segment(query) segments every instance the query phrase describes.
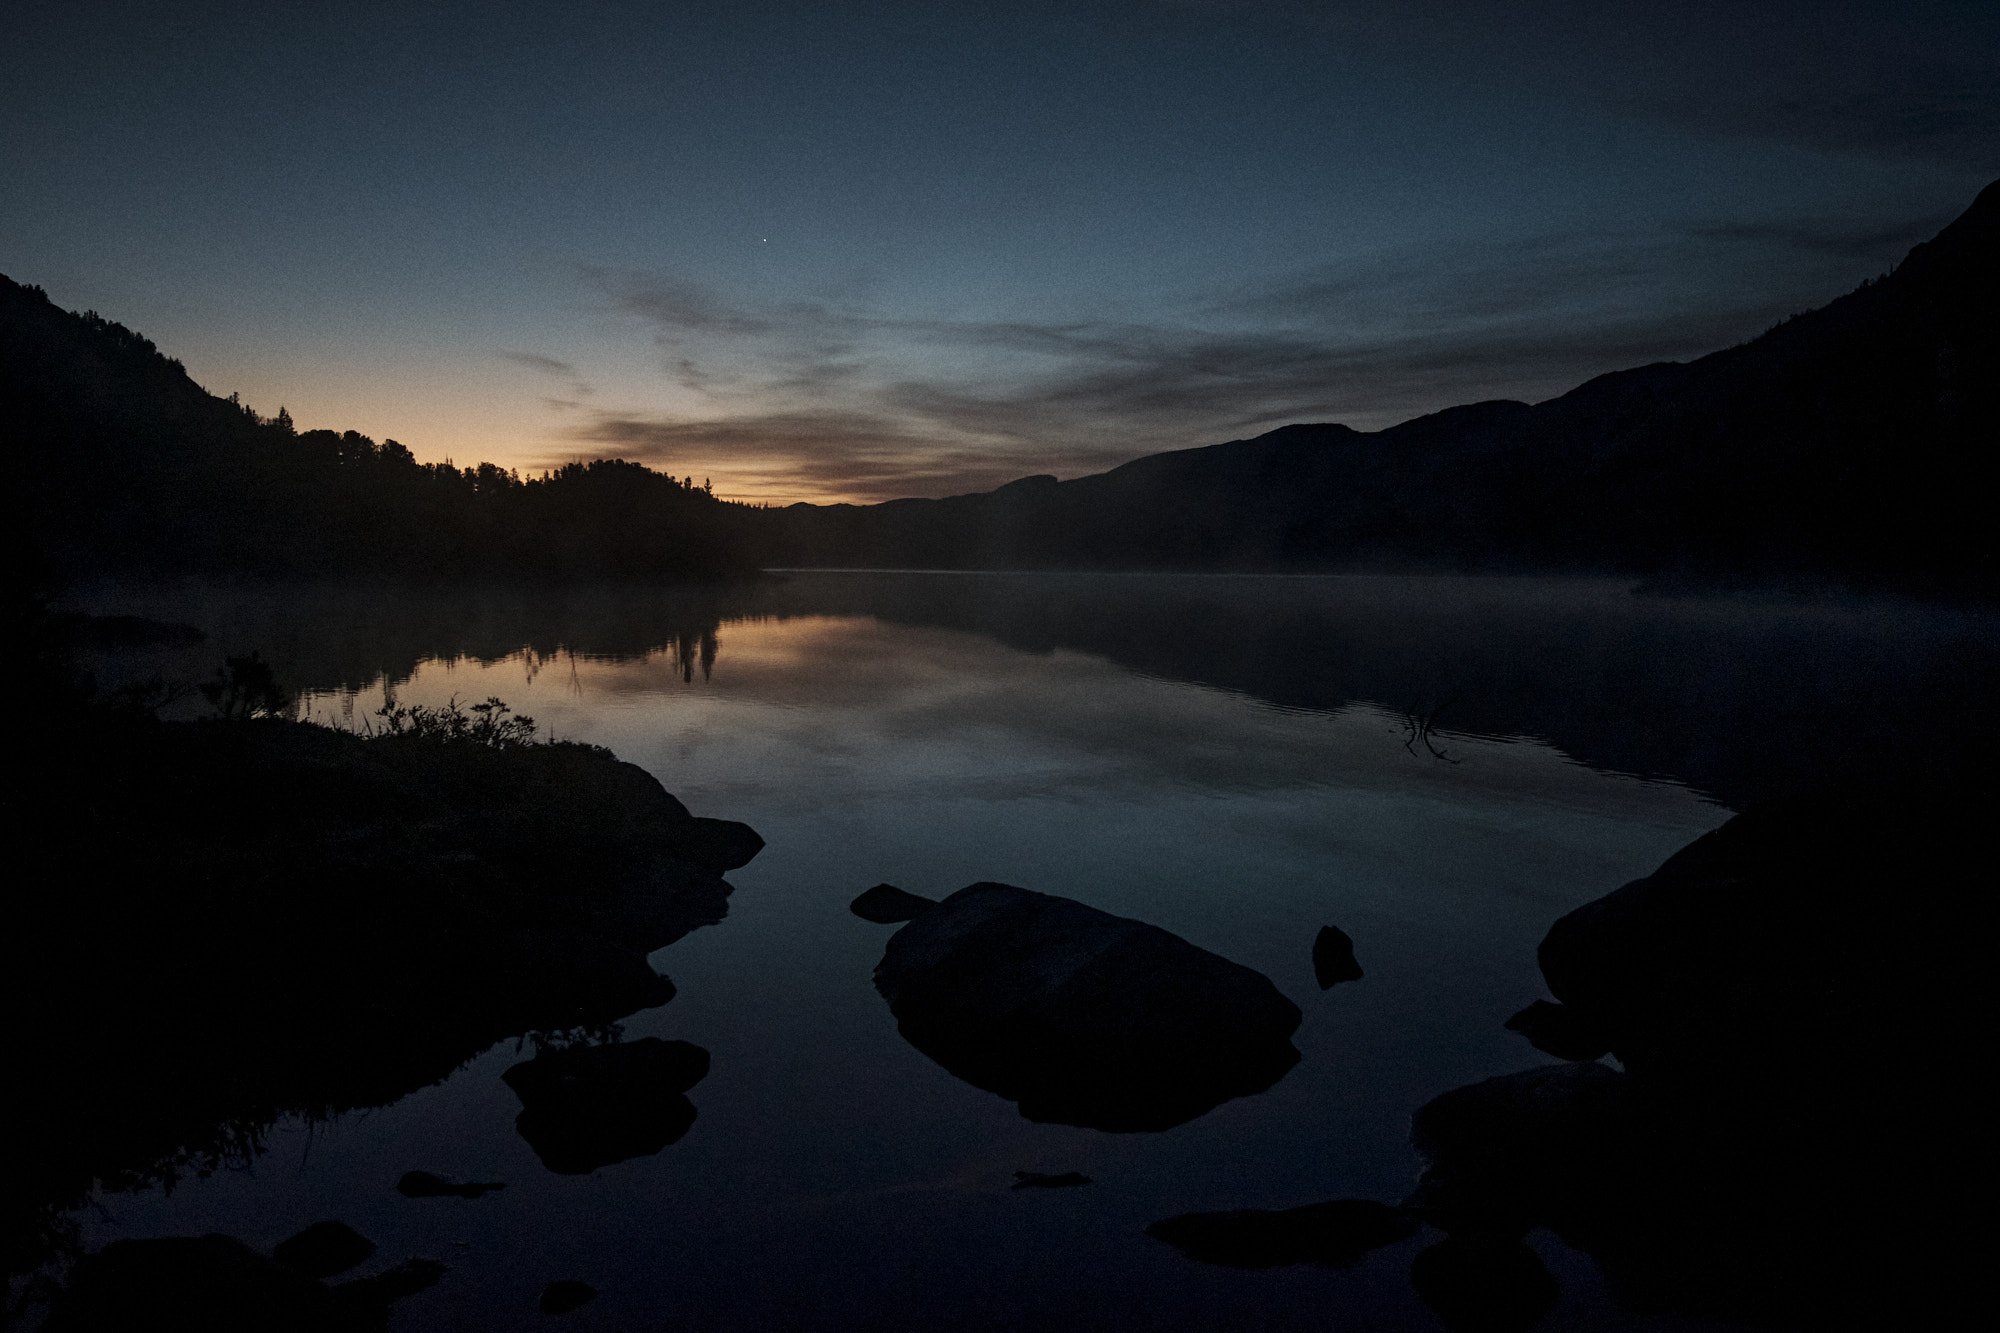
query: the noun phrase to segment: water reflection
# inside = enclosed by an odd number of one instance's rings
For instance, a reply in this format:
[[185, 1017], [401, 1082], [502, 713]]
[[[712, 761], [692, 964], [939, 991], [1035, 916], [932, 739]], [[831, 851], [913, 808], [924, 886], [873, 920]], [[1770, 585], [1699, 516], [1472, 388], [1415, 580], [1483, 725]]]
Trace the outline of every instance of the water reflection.
[[[847, 694], [880, 693], [892, 677], [920, 687], [923, 665], [883, 660], [883, 644], [826, 630], [874, 623], [975, 633], [1029, 654], [1087, 653], [1145, 675], [1244, 693], [1280, 708], [1332, 712], [1368, 704], [1392, 716], [1412, 756], [1454, 759], [1450, 736], [1537, 737], [1598, 770], [1676, 778], [1738, 807], [1826, 776], [1970, 758], [1989, 746], [1994, 728], [1986, 702], [2000, 683], [2000, 627], [1991, 611], [1900, 602], [1816, 603], [1632, 596], [1623, 585], [1575, 580], [796, 574], [762, 584], [686, 589], [363, 591], [322, 588], [103, 594], [100, 604], [194, 620], [213, 635], [188, 661], [259, 646], [289, 685], [337, 699], [371, 687], [399, 688], [424, 662], [521, 663], [525, 684], [552, 665], [574, 672], [576, 660], [666, 669], [685, 683], [709, 679], [724, 659], [728, 626], [777, 622], [829, 677], [786, 684], [817, 703], [832, 703], [848, 670], [864, 673]], [[902, 636], [895, 652], [923, 642]]]
[[[607, 744], [704, 810], [749, 818], [771, 841], [730, 900], [730, 924], [674, 945], [675, 1003], [628, 1019], [632, 1037], [690, 1038], [717, 1053], [714, 1072], [638, 1117], [649, 1137], [571, 1156], [513, 1128], [527, 1107], [502, 1081], [508, 1050], [313, 1147], [252, 1121], [262, 1174], [119, 1205], [117, 1225], [82, 1218], [96, 1240], [126, 1229], [241, 1231], [261, 1249], [319, 1215], [323, 1193], [366, 1208], [411, 1164], [510, 1187], [463, 1211], [472, 1241], [440, 1322], [502, 1324], [553, 1276], [589, 1278], [606, 1321], [644, 1327], [669, 1309], [698, 1327], [976, 1323], [997, 1304], [1033, 1323], [1434, 1328], [1418, 1297], [1441, 1309], [1541, 1309], [1555, 1280], [1568, 1325], [1620, 1326], [1589, 1261], [1533, 1231], [1527, 1245], [1464, 1234], [1409, 1270], [1421, 1238], [1371, 1251], [1351, 1270], [1312, 1212], [1307, 1267], [1247, 1275], [1190, 1262], [1144, 1234], [1159, 1219], [1257, 1209], [1268, 1216], [1356, 1195], [1399, 1200], [1410, 1184], [1409, 1113], [1444, 1091], [1520, 1064], [1525, 1048], [1499, 1024], [1535, 995], [1534, 946], [1553, 917], [1650, 867], [1725, 813], [1683, 789], [1604, 773], [1678, 778], [1735, 804], [1844, 771], [1990, 750], [1996, 634], [1990, 615], [1933, 608], [1637, 600], [1607, 585], [1427, 580], [984, 579], [813, 575], [742, 590], [424, 595], [237, 591], [116, 603], [211, 630], [204, 645], [151, 650], [137, 668], [204, 678], [222, 655], [260, 647], [317, 711], [364, 719], [385, 693], [427, 703], [499, 693], [564, 736]], [[1154, 1134], [1102, 1134], [1018, 1114], [1065, 1097], [1034, 1086], [1035, 1071], [971, 1072], [949, 1037], [917, 1047], [868, 982], [886, 935], [846, 913], [855, 889], [887, 878], [933, 897], [974, 880], [1004, 877], [1144, 922], [1257, 972], [1307, 1015], [1289, 1042], [1305, 1056], [1274, 1083]], [[1310, 944], [1329, 921], [1354, 932], [1368, 979], [1320, 992]], [[428, 1222], [347, 1214], [394, 1253], [421, 1252]], [[351, 1072], [346, 1051], [298, 1050], [331, 1083]], [[143, 995], [93, 1007], [106, 1025], [129, 1007], [149, 1040]], [[1011, 1191], [1021, 1169], [1091, 1188]], [[663, 1152], [660, 1137], [699, 1100], [700, 1126]], [[547, 1170], [619, 1159], [597, 1177]], [[547, 1252], [549, 1271], [519, 1272], [521, 1254]], [[768, 1281], [778, 1251], [795, 1286]]]

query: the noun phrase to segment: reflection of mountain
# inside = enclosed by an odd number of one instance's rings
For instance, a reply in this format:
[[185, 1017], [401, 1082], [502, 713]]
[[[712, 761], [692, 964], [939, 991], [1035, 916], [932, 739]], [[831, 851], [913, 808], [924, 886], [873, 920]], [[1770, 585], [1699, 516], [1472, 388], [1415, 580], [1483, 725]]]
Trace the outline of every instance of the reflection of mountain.
[[1677, 778], [1737, 806], [1833, 774], [1923, 762], [1978, 761], [1996, 742], [1991, 700], [2000, 681], [2000, 623], [1992, 615], [1905, 604], [1784, 604], [1634, 597], [1608, 585], [1512, 580], [1396, 578], [1333, 579], [907, 574], [802, 576], [760, 596], [765, 610], [871, 615], [893, 622], [985, 633], [1026, 652], [1065, 650], [1100, 655], [1137, 672], [1242, 692], [1281, 707], [1330, 710], [1368, 702], [1402, 714], [1436, 714], [1441, 730], [1540, 737], [1594, 768]]
[[1963, 218], [1911, 254], [1894, 273], [1746, 343], [1687, 363], [1664, 363], [1608, 374], [1546, 403], [1489, 402], [1460, 406], [1371, 434], [1336, 425], [1290, 425], [1257, 438], [1143, 457], [1106, 473], [1071, 480], [1029, 477], [989, 493], [867, 506], [796, 507], [771, 515], [786, 564], [854, 568], [1258, 568], [1555, 570], [1850, 579], [1867, 583], [1994, 588], [1996, 569], [1981, 463], [2000, 434], [2000, 348], [1992, 315], [2000, 300], [2000, 186], [1988, 187]]

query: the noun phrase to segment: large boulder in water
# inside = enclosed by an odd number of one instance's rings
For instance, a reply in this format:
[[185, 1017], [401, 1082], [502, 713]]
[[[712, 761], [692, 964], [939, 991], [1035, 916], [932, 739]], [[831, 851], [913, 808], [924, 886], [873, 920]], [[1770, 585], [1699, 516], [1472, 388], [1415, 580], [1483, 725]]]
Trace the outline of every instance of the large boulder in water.
[[874, 978], [910, 1043], [963, 1080], [1014, 1101], [1027, 1119], [1119, 1131], [1162, 1130], [1191, 1120], [1226, 1100], [1263, 1091], [1283, 1076], [1300, 1057], [1290, 1041], [1301, 1012], [1263, 976], [1153, 926], [1103, 912], [1072, 900], [996, 883], [979, 883], [958, 891], [904, 925], [890, 940]]

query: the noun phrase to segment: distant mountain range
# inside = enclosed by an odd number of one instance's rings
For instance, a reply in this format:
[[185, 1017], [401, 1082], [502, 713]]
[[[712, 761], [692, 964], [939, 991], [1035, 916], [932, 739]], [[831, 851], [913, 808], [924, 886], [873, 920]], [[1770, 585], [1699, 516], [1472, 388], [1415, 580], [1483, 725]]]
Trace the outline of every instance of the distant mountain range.
[[1104, 473], [1067, 481], [1031, 476], [987, 493], [860, 506], [794, 506], [771, 515], [771, 555], [780, 564], [828, 567], [1589, 571], [1669, 578], [1827, 581], [1992, 592], [2000, 537], [1989, 476], [2000, 435], [2000, 182], [1985, 188], [1968, 211], [1887, 275], [1743, 344], [1687, 363], [1662, 363], [1604, 375], [1540, 405], [1498, 400], [1457, 407], [1368, 434], [1333, 424], [1292, 425], [1246, 440], [1144, 457]]
[[550, 479], [522, 479], [491, 465], [420, 464], [399, 443], [325, 430], [303, 431], [206, 392], [146, 338], [106, 318], [62, 311], [40, 290], [0, 277], [0, 411], [25, 516], [11, 535], [53, 573], [359, 574], [645, 578], [738, 573], [760, 566], [998, 569], [1446, 570], [1598, 572], [1670, 580], [1860, 584], [1986, 596], [2000, 590], [1991, 472], [2000, 424], [2000, 182], [1886, 276], [1741, 345], [1698, 359], [1607, 374], [1540, 405], [1498, 400], [1453, 408], [1370, 434], [1333, 424], [1291, 425], [1256, 438], [1150, 456], [1074, 481], [1032, 476], [987, 493], [860, 506], [742, 508], [634, 463], [570, 464]]

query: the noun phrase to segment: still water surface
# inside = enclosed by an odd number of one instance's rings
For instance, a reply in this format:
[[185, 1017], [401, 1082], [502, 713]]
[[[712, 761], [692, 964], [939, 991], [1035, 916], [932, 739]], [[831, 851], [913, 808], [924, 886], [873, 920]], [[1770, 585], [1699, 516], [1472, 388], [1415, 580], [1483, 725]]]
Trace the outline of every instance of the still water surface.
[[[212, 635], [187, 664], [258, 645], [317, 720], [358, 727], [382, 704], [501, 698], [557, 736], [601, 744], [647, 769], [697, 813], [749, 821], [769, 845], [733, 882], [728, 917], [653, 956], [679, 995], [626, 1021], [625, 1035], [688, 1039], [713, 1054], [692, 1130], [660, 1153], [574, 1177], [550, 1174], [513, 1130], [512, 1042], [393, 1106], [314, 1125], [280, 1124], [255, 1163], [159, 1194], [107, 1195], [85, 1216], [86, 1240], [221, 1230], [265, 1248], [313, 1220], [338, 1216], [378, 1242], [380, 1264], [429, 1253], [452, 1267], [442, 1284], [396, 1308], [395, 1328], [527, 1328], [546, 1280], [578, 1277], [602, 1294], [564, 1321], [575, 1328], [988, 1327], [1437, 1328], [1408, 1290], [1412, 1240], [1351, 1269], [1242, 1272], [1197, 1264], [1143, 1234], [1147, 1223], [1188, 1211], [1406, 1195], [1418, 1169], [1406, 1143], [1411, 1110], [1449, 1088], [1544, 1060], [1500, 1024], [1541, 990], [1534, 947], [1554, 917], [1637, 876], [1750, 800], [1889, 736], [1906, 741], [1941, 718], [1995, 660], [1990, 618], [1892, 605], [1842, 607], [1637, 598], [1621, 585], [1506, 581], [810, 574], [736, 592], [410, 594], [186, 590], [105, 598], [101, 607], [195, 621]], [[1020, 884], [1142, 919], [1265, 974], [1304, 1011], [1299, 1064], [1274, 1087], [1163, 1133], [1114, 1134], [1024, 1121], [1011, 1103], [959, 1081], [903, 1041], [870, 976], [890, 931], [849, 915], [850, 898], [882, 880], [935, 897], [981, 879]], [[1587, 1261], [1544, 1234], [1535, 1243], [1564, 1287], [1552, 1327], [1677, 1328], [1697, 1325], [1618, 1311]], [[1365, 979], [1320, 992], [1309, 947], [1325, 923], [1352, 934]], [[390, 1187], [411, 1167], [509, 1186], [478, 1201], [401, 1199]], [[1082, 1189], [1010, 1191], [1015, 1170], [1087, 1173]]]

